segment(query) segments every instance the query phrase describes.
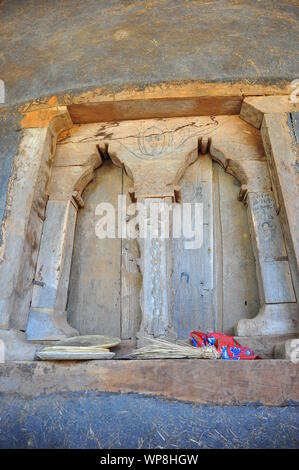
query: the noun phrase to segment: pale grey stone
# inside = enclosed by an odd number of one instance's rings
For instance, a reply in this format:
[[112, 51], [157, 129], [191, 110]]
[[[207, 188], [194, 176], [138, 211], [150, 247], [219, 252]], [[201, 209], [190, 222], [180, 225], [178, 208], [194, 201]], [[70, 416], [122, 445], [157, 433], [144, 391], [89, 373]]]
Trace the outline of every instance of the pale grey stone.
[[273, 335], [295, 333], [299, 332], [298, 309], [297, 303], [283, 303], [279, 304], [266, 304], [262, 306], [257, 316], [252, 319], [240, 319], [235, 328], [235, 334], [239, 336]]
[[52, 350], [48, 349], [40, 351], [36, 354], [36, 357], [42, 360], [92, 360], [107, 359], [111, 359], [114, 357], [115, 353], [107, 351], [108, 352], [100, 351], [71, 351], [61, 350], [63, 351], [56, 350]]
[[252, 319], [241, 319], [235, 327], [236, 334], [240, 336], [295, 333], [299, 331], [298, 305], [296, 301], [284, 239], [279, 218], [276, 212], [274, 198], [272, 192], [260, 191], [258, 192], [250, 192], [247, 199], [248, 203], [248, 214], [252, 243], [255, 257], [261, 307], [256, 317]]
[[106, 336], [102, 335], [84, 335], [78, 336], [68, 338], [64, 340], [59, 341], [54, 345], [59, 346], [78, 346], [82, 347], [97, 346], [105, 348], [109, 348], [114, 347], [119, 345], [121, 341], [119, 338]]
[[0, 340], [2, 343], [1, 347], [4, 347], [4, 361], [34, 361], [36, 351], [39, 346], [27, 342], [25, 333], [17, 330], [12, 329], [8, 330], [4, 330], [0, 329]]
[[274, 358], [277, 359], [284, 359], [289, 360], [295, 363], [299, 363], [299, 338], [293, 338], [295, 339], [290, 339], [284, 342], [279, 343], [275, 344], [274, 349]]
[[32, 302], [27, 329], [27, 338], [30, 340], [46, 340], [61, 339], [68, 336], [73, 336], [77, 334], [76, 330], [67, 324], [67, 316], [66, 309], [68, 288], [74, 236], [76, 222], [77, 210], [74, 205], [70, 200], [64, 201], [52, 201], [50, 200], [47, 205], [46, 214], [37, 266], [32, 298]]

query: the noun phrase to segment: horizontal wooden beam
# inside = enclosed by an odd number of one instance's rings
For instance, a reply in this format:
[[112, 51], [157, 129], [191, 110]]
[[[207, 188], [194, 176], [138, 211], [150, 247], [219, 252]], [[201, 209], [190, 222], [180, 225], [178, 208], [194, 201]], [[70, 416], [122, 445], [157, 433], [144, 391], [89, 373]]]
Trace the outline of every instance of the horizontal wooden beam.
[[30, 397], [57, 392], [95, 390], [99, 392], [126, 393], [135, 393], [203, 404], [226, 405], [256, 403], [267, 405], [279, 406], [292, 402], [299, 402], [299, 365], [283, 360], [236, 361], [208, 360], [200, 360], [196, 359], [184, 360], [111, 360], [80, 362], [41, 362], [5, 363], [0, 365], [0, 391], [7, 394], [16, 394], [25, 397]]
[[293, 102], [291, 100], [291, 95], [288, 96], [283, 95], [279, 96], [265, 96], [245, 97], [241, 108], [240, 117], [248, 123], [259, 129], [260, 129], [265, 114], [274, 114], [279, 113], [294, 112], [299, 111], [299, 103]]
[[242, 96], [201, 96], [197, 97], [193, 97], [150, 99], [144, 99], [95, 102], [68, 105], [68, 109], [73, 123], [77, 124], [98, 122], [105, 121], [115, 121], [154, 118], [160, 118], [213, 115], [239, 115], [242, 101]]
[[[237, 96], [241, 99], [248, 96], [258, 96], [289, 95], [294, 91], [290, 83], [282, 82], [274, 84], [267, 84], [257, 83], [251, 84], [247, 82], [204, 82], [201, 80], [193, 80], [190, 82], [163, 82], [142, 87], [134, 85], [125, 87], [121, 89], [116, 89], [112, 86], [96, 87], [92, 87], [87, 90], [72, 93], [68, 92], [62, 93], [55, 95], [42, 97], [37, 100], [23, 103], [19, 109], [22, 114], [35, 110], [61, 105], [66, 105], [125, 101], [132, 100], [145, 100], [160, 99], [209, 97], [213, 96], [224, 97]], [[9, 111], [9, 108], [1, 107], [0, 113]]]

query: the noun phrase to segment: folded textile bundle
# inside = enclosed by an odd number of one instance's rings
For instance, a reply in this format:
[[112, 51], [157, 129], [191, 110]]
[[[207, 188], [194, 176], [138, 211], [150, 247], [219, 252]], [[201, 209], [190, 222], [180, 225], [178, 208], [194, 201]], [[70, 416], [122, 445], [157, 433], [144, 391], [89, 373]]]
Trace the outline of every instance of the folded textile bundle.
[[219, 354], [221, 359], [226, 360], [250, 360], [263, 359], [259, 356], [255, 355], [253, 351], [250, 348], [241, 346], [232, 336], [227, 335], [220, 333], [210, 332], [206, 334], [201, 332], [191, 331], [190, 336], [193, 346], [197, 348], [202, 348], [214, 346]]

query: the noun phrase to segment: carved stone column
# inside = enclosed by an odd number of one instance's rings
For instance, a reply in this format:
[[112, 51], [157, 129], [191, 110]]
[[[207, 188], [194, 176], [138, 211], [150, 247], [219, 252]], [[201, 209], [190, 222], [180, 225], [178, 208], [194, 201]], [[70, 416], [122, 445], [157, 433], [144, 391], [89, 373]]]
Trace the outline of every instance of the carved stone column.
[[93, 179], [94, 171], [101, 163], [101, 159], [94, 145], [87, 144], [79, 146], [71, 155], [65, 152], [63, 146], [58, 149], [49, 190], [49, 199], [46, 210], [46, 218], [44, 224], [35, 278], [29, 319], [26, 332], [28, 340], [56, 340], [79, 333], [68, 325], [66, 307], [73, 246], [78, 207], [84, 206], [81, 194], [88, 183]]
[[241, 319], [235, 327], [236, 335], [241, 336], [295, 333], [299, 331], [298, 305], [294, 291], [289, 261], [279, 218], [276, 211], [269, 170], [260, 134], [257, 130], [245, 123], [241, 124], [241, 120], [234, 118], [232, 128], [225, 131], [225, 125], [213, 136], [210, 151], [212, 156], [221, 163], [227, 172], [233, 174], [241, 183], [240, 199], [247, 205], [247, 209], [253, 250], [255, 258], [260, 301], [260, 308], [256, 317], [251, 319]]
[[[290, 265], [296, 296], [299, 300], [299, 201], [298, 197], [299, 191], [299, 178], [298, 165], [299, 149], [298, 138], [299, 128], [298, 124], [299, 112], [292, 114], [265, 114], [261, 129], [261, 133], [268, 162], [274, 195], [285, 238], [286, 248], [289, 255]], [[297, 106], [299, 110], [299, 102]]]
[[172, 303], [171, 278], [173, 268], [172, 265], [172, 242], [168, 235], [170, 227], [168, 222], [170, 219], [165, 212], [169, 212], [171, 205], [171, 198], [149, 198], [142, 200], [144, 207], [144, 213], [141, 210], [139, 226], [143, 225], [144, 237], [139, 236], [140, 256], [140, 264], [143, 280], [140, 297], [142, 316], [142, 321], [138, 337], [138, 346], [143, 345], [143, 335], [151, 335], [154, 337], [166, 337], [170, 339], [176, 337], [172, 327], [172, 321], [171, 317]]
[[257, 274], [261, 307], [257, 316], [252, 319], [243, 319], [239, 321], [236, 330], [237, 335], [244, 336], [270, 334], [284, 334], [297, 332], [299, 327], [297, 305], [291, 276], [290, 267], [280, 223], [275, 207], [274, 197], [271, 191], [245, 191], [244, 195], [248, 210], [248, 215]]

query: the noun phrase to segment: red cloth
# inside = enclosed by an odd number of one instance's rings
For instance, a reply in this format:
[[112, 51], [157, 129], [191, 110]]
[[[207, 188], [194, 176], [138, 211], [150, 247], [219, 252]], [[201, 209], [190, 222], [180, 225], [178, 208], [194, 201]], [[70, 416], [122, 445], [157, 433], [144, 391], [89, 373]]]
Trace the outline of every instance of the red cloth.
[[231, 336], [220, 333], [216, 333], [212, 332], [206, 334], [201, 332], [192, 331], [190, 334], [191, 339], [194, 347], [198, 347], [215, 346], [216, 350], [221, 353], [221, 359], [226, 360], [252, 360], [261, 359], [261, 357], [255, 355], [251, 349], [247, 347], [243, 347]]

